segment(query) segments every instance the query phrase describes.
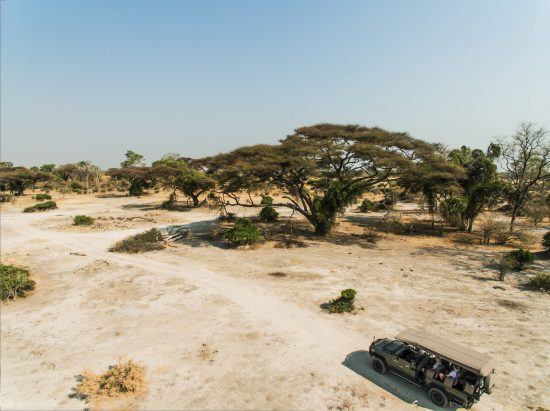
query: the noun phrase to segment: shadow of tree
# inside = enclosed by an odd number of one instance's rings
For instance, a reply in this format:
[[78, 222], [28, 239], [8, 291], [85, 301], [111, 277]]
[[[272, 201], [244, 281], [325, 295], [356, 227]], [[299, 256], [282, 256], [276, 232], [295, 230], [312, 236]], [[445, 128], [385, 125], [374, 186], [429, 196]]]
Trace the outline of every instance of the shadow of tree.
[[430, 401], [425, 390], [410, 382], [392, 373], [378, 374], [372, 367], [372, 359], [368, 351], [360, 350], [348, 354], [342, 364], [349, 369], [383, 389], [389, 392], [395, 396], [408, 403], [429, 409], [439, 411], [448, 410], [449, 408], [442, 408], [437, 406]]

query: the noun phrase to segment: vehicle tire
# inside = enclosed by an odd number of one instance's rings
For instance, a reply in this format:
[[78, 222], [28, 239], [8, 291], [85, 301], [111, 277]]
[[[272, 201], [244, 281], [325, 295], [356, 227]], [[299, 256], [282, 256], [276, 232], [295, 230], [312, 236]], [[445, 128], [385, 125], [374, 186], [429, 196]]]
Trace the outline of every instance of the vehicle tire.
[[379, 358], [375, 357], [372, 361], [372, 366], [375, 371], [379, 373], [385, 373], [386, 371], [386, 366], [384, 362]]
[[448, 404], [448, 399], [446, 395], [442, 390], [438, 388], [432, 387], [429, 391], [429, 396], [431, 401], [435, 404], [440, 407], [446, 407]]

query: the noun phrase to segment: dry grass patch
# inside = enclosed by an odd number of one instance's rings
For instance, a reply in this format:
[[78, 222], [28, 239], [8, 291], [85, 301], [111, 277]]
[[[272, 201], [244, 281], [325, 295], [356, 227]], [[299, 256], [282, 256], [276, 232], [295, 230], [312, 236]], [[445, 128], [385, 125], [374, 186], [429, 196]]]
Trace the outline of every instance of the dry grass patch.
[[74, 390], [77, 398], [84, 400], [96, 407], [107, 402], [122, 400], [134, 400], [146, 394], [147, 384], [145, 367], [131, 360], [126, 360], [112, 366], [103, 374], [96, 374], [89, 370], [84, 371], [78, 378], [79, 383]]
[[136, 253], [145, 252], [164, 249], [166, 247], [163, 243], [163, 237], [161, 233], [158, 229], [154, 228], [144, 232], [127, 238], [117, 243], [108, 250], [114, 252]]

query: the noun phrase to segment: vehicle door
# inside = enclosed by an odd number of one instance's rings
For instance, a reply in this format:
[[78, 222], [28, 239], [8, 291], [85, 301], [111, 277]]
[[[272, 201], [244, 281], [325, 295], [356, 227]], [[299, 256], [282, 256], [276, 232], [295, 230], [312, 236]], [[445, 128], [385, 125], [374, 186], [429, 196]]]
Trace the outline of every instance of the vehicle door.
[[408, 358], [416, 358], [413, 354], [408, 348], [404, 348], [396, 353], [392, 360], [393, 367], [404, 376], [412, 380], [415, 380], [416, 374], [416, 365], [408, 361]]

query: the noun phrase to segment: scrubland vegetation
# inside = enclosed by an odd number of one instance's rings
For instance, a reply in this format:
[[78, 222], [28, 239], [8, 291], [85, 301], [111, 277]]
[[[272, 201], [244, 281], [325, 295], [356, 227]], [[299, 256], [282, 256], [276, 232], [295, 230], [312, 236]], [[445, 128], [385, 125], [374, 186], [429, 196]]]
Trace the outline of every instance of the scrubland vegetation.
[[[426, 321], [426, 311], [449, 330], [459, 318], [501, 333], [502, 318], [512, 318], [521, 325], [546, 303], [550, 279], [546, 271], [550, 239], [550, 233], [543, 234], [550, 221], [549, 148], [544, 129], [524, 123], [511, 138], [496, 140], [483, 150], [466, 147], [450, 149], [414, 138], [406, 133], [353, 125], [320, 124], [299, 129], [276, 144], [250, 146], [198, 160], [171, 153], [147, 166], [141, 154], [129, 150], [119, 167], [104, 171], [87, 161], [60, 165], [48, 164], [28, 169], [3, 162], [0, 168], [0, 187], [5, 209], [15, 209], [21, 221], [30, 221], [31, 236], [40, 229], [60, 233], [71, 228], [69, 246], [59, 250], [60, 265], [76, 266], [69, 276], [87, 275], [92, 285], [106, 271], [87, 305], [104, 307], [115, 324], [123, 323], [129, 307], [154, 307], [155, 327], [168, 324], [168, 341], [174, 345], [172, 322], [200, 314], [202, 322], [214, 322], [220, 313], [207, 310], [235, 305], [248, 311], [263, 313], [271, 299], [281, 302], [256, 323], [282, 322], [282, 330], [298, 308], [306, 312], [297, 327], [310, 327], [308, 332], [315, 336], [317, 329], [309, 324], [319, 316], [330, 327], [382, 327], [378, 311], [383, 303], [385, 317], [395, 316], [394, 329]], [[140, 396], [146, 388], [144, 367], [130, 361], [111, 367], [105, 374], [83, 373], [74, 394], [95, 406], [108, 398]], [[2, 265], [2, 299], [13, 299], [35, 288], [27, 270]], [[278, 340], [263, 340], [272, 332], [232, 334], [226, 330], [224, 336], [252, 345], [257, 338], [262, 348], [253, 355], [264, 356], [265, 346], [278, 347]], [[29, 218], [20, 211], [30, 200], [29, 190], [40, 203], [24, 208], [25, 213], [51, 209], [65, 201], [71, 203], [57, 212]], [[36, 263], [45, 251], [37, 241], [30, 253], [21, 254]], [[102, 342], [124, 336], [121, 330], [103, 327]], [[192, 292], [202, 287], [217, 298], [203, 306], [204, 295]], [[142, 256], [115, 256], [105, 251], [133, 254], [164, 250]], [[190, 361], [182, 349], [170, 361]], [[243, 318], [241, 311], [224, 320], [224, 324]], [[115, 242], [137, 228], [145, 231]], [[239, 288], [255, 282], [258, 287], [238, 292]], [[88, 254], [85, 234], [95, 245]], [[25, 232], [14, 224], [8, 234]], [[255, 297], [256, 291], [266, 288], [266, 296]], [[118, 272], [114, 262], [128, 263]], [[365, 305], [356, 308], [356, 295]], [[181, 235], [170, 234], [170, 229], [178, 228]], [[48, 222], [43, 227], [37, 227], [36, 220]], [[370, 328], [360, 338], [372, 337]], [[94, 207], [81, 206], [87, 201], [94, 202]], [[52, 280], [65, 285], [60, 275]], [[159, 320], [157, 311], [168, 317]], [[447, 298], [457, 304], [441, 303]], [[82, 245], [74, 239], [82, 235]], [[72, 226], [91, 226], [80, 230]], [[323, 312], [344, 314], [327, 316]], [[139, 311], [144, 318], [151, 313]], [[80, 245], [78, 251], [66, 251]]]
[[29, 271], [25, 269], [9, 265], [0, 264], [0, 287], [1, 299], [4, 300], [12, 299], [25, 296], [27, 292], [34, 289], [35, 285], [35, 281], [31, 280]]
[[154, 228], [144, 232], [127, 238], [117, 243], [108, 250], [112, 252], [133, 253], [138, 253], [159, 250], [166, 248], [162, 242], [163, 238], [162, 234], [158, 229]]

